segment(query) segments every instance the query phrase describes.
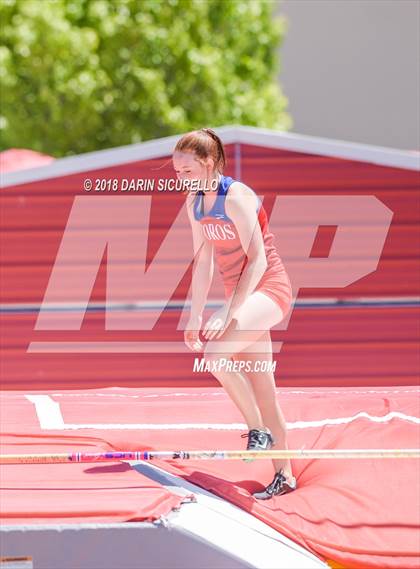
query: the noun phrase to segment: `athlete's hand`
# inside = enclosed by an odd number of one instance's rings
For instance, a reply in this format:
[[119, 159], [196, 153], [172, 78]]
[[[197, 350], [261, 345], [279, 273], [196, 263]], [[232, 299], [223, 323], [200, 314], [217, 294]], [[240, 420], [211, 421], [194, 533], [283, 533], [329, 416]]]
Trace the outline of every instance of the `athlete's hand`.
[[224, 304], [223, 306], [214, 313], [212, 315], [206, 323], [203, 329], [203, 336], [208, 340], [216, 339], [222, 335], [225, 330], [228, 326], [233, 317], [230, 311], [228, 305]]
[[201, 316], [193, 318], [190, 318], [186, 326], [184, 333], [184, 341], [188, 348], [193, 351], [202, 351], [203, 347], [203, 343], [200, 338], [199, 335], [202, 323], [202, 317]]

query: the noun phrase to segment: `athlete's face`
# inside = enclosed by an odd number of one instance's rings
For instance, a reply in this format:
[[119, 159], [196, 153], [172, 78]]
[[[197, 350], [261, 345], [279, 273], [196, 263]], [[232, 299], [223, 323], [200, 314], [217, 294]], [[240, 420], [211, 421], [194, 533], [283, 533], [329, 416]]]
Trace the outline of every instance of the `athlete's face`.
[[192, 152], [180, 152], [176, 151], [173, 155], [172, 159], [177, 178], [180, 180], [198, 181], [201, 185], [208, 180], [211, 175], [213, 165], [213, 161], [211, 159], [206, 162], [200, 161]]

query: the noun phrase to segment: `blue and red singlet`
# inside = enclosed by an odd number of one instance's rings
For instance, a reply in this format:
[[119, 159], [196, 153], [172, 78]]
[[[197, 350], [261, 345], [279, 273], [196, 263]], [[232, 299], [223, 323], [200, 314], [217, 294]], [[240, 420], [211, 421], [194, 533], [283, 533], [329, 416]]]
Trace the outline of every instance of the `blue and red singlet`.
[[[203, 203], [204, 191], [199, 191], [194, 201], [194, 218], [202, 224], [204, 238], [214, 244], [215, 257], [223, 281], [226, 299], [230, 297], [234, 292], [248, 260], [242, 245], [236, 228], [233, 222], [227, 215], [225, 211], [225, 200], [229, 187], [235, 180], [230, 177], [222, 176], [218, 187], [216, 200], [210, 211], [204, 216]], [[254, 192], [258, 204], [257, 206], [258, 220], [262, 233], [267, 264], [266, 270], [255, 289], [265, 294], [274, 300], [280, 306], [285, 316], [290, 309], [292, 297], [292, 290], [290, 281], [282, 261], [277, 252], [274, 243], [274, 235], [269, 231], [267, 214], [260, 199]]]

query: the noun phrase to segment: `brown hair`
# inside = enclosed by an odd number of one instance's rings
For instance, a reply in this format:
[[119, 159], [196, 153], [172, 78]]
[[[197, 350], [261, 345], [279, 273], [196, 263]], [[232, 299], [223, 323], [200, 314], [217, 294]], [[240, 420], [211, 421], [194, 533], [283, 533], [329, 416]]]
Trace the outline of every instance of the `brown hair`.
[[176, 145], [174, 151], [185, 152], [192, 152], [196, 154], [199, 159], [204, 160], [209, 157], [214, 159], [215, 169], [221, 173], [222, 173], [226, 163], [225, 153], [222, 141], [212, 129], [208, 128], [202, 128], [202, 129], [190, 132], [182, 136]]

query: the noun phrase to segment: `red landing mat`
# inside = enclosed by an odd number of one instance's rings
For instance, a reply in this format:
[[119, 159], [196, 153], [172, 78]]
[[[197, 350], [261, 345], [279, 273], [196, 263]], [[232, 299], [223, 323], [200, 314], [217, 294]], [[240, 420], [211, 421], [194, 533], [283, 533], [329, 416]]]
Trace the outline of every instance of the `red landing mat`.
[[[292, 462], [299, 489], [290, 494], [260, 503], [250, 495], [272, 479], [273, 471], [271, 461], [160, 461], [156, 464], [210, 490], [245, 509], [321, 557], [334, 560], [348, 568], [418, 568], [420, 561], [420, 492], [418, 459], [297, 459]], [[2, 396], [2, 453], [57, 452], [80, 450], [138, 450], [239, 449], [245, 445], [239, 434], [245, 431], [242, 417], [222, 390], [215, 389], [111, 389], [39, 392], [4, 392]], [[155, 517], [170, 510], [178, 501], [161, 488], [124, 465], [110, 464], [4, 466], [1, 473], [3, 522], [57, 521], [121, 521]], [[324, 449], [357, 448], [415, 448], [420, 446], [420, 390], [412, 387], [279, 390], [278, 397], [288, 424], [289, 448]]]

